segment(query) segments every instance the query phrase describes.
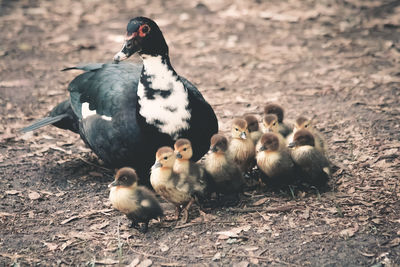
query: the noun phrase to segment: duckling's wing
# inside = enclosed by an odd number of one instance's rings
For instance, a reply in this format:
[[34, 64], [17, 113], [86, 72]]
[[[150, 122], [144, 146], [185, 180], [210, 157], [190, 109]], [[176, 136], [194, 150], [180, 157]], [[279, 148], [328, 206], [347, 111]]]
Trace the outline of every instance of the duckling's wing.
[[162, 216], [163, 215], [163, 211], [158, 201], [153, 193], [144, 187], [138, 187], [135, 193], [132, 194], [132, 200], [136, 202], [137, 204], [137, 209], [135, 213], [136, 217], [137, 217], [145, 221]]

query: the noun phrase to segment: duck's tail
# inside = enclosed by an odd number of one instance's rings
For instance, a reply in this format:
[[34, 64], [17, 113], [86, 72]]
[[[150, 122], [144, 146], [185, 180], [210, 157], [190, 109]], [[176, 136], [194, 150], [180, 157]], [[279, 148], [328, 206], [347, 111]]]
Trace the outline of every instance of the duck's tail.
[[47, 125], [53, 124], [69, 116], [68, 114], [63, 114], [53, 117], [47, 117], [40, 119], [32, 124], [20, 130], [23, 134], [24, 133], [38, 129]]

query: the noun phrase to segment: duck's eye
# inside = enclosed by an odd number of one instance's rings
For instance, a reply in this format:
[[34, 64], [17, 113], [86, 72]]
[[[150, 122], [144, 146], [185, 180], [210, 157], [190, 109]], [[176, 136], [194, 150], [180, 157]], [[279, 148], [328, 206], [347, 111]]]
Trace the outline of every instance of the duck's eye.
[[239, 129], [237, 128], [234, 129], [237, 131], [239, 131]]
[[149, 32], [150, 29], [148, 25], [143, 25], [142, 29], [142, 33], [146, 33], [145, 34]]
[[183, 151], [187, 151], [187, 148], [184, 148]]
[[308, 128], [308, 124], [307, 124], [303, 127]]
[[273, 125], [274, 127], [276, 124], [276, 122], [274, 122]]
[[166, 156], [162, 159], [167, 160], [169, 158]]

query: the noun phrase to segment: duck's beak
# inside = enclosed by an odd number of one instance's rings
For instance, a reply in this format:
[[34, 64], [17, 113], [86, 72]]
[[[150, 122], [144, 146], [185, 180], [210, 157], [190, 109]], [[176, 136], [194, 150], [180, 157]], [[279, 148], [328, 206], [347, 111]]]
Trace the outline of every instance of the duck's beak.
[[177, 152], [176, 155], [177, 158], [180, 159], [182, 158], [182, 154], [179, 152]]
[[218, 150], [219, 149], [215, 146], [212, 146], [210, 149], [211, 152], [217, 152]]
[[128, 58], [135, 53], [140, 50], [139, 46], [139, 42], [136, 39], [136, 32], [129, 36], [128, 37], [128, 33], [125, 39], [125, 42], [122, 48], [114, 57], [114, 63], [118, 63]]
[[118, 185], [118, 181], [116, 180], [115, 180], [107, 186], [109, 187], [107, 188], [110, 188]]
[[296, 142], [292, 142], [288, 144], [288, 147], [291, 148], [295, 147], [296, 144], [294, 143]]
[[246, 134], [247, 133], [243, 132], [240, 134], [240, 138], [243, 139], [247, 139]]
[[158, 161], [156, 161], [152, 167], [154, 169], [162, 167], [162, 164]]
[[266, 150], [267, 149], [263, 146], [261, 146], [258, 151], [261, 152]]

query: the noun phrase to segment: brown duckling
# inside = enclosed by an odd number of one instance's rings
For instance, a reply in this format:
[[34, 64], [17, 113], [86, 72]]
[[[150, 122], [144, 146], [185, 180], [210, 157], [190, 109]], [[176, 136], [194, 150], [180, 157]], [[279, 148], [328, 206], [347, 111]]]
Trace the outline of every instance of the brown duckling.
[[282, 136], [282, 135], [279, 130], [279, 126], [280, 126], [278, 119], [278, 117], [274, 114], [265, 114], [263, 120], [263, 127], [264, 133], [274, 133], [278, 136], [279, 140], [280, 149], [288, 148], [287, 147], [286, 139]]
[[206, 187], [200, 184], [202, 183], [191, 178], [192, 176], [183, 175], [173, 172], [173, 169], [176, 158], [174, 151], [172, 148], [164, 146], [158, 149], [156, 153], [156, 161], [152, 168], [150, 179], [150, 182], [154, 190], [165, 199], [176, 206], [176, 220], [183, 210], [183, 214], [182, 221], [185, 222], [188, 220], [188, 210], [193, 203], [197, 194], [201, 194], [204, 192], [197, 189]]
[[279, 129], [279, 133], [284, 137], [285, 137], [290, 134], [292, 130], [291, 127], [283, 122], [284, 116], [284, 112], [283, 108], [279, 105], [272, 103], [268, 103], [264, 108], [264, 115], [270, 114], [274, 114], [278, 117]]
[[[149, 220], [163, 216], [163, 212], [161, 207], [153, 192], [142, 186], [138, 186], [138, 177], [135, 170], [131, 168], [125, 167], [118, 170], [115, 176], [115, 180], [109, 185], [110, 189], [109, 198], [114, 208], [125, 214], [132, 222], [130, 227], [133, 227], [143, 232], [147, 232]], [[144, 223], [140, 229], [138, 223]]]
[[233, 161], [227, 154], [228, 145], [228, 141], [224, 135], [218, 134], [214, 134], [211, 139], [210, 151], [207, 155], [204, 163], [207, 171], [213, 179], [215, 186], [214, 191], [218, 194], [223, 194], [227, 195], [236, 194], [243, 191], [243, 187], [245, 182], [241, 172], [237, 165]]
[[315, 148], [322, 153], [322, 154], [327, 155], [327, 145], [325, 140], [323, 136], [314, 126], [312, 120], [310, 120], [302, 116], [301, 116], [297, 118], [294, 126], [293, 131], [287, 138], [287, 143], [289, 143], [293, 142], [293, 138], [295, 133], [301, 129], [305, 129], [309, 131], [313, 134], [315, 141]]
[[277, 187], [287, 185], [294, 180], [295, 174], [294, 164], [290, 155], [289, 151], [287, 147], [282, 147], [277, 133], [266, 133], [262, 135], [262, 136], [256, 147], [257, 153], [256, 160], [257, 158], [257, 164], [259, 168], [265, 175], [260, 176], [266, 184], [270, 186]]
[[300, 170], [302, 174], [302, 178], [307, 182], [313, 185], [324, 185], [328, 181], [331, 176], [331, 172], [328, 159], [315, 147], [315, 139], [313, 135], [309, 130], [301, 129], [294, 134], [293, 142], [288, 145], [291, 149], [291, 155], [294, 162]]
[[262, 132], [259, 128], [259, 123], [257, 117], [253, 115], [248, 115], [243, 118], [245, 119], [247, 123], [250, 136], [250, 138], [253, 142], [256, 145], [262, 134]]
[[242, 172], [250, 171], [255, 164], [255, 147], [253, 141], [249, 137], [249, 133], [246, 120], [238, 118], [233, 120], [231, 132], [232, 139], [231, 140], [228, 147], [228, 154], [239, 167]]

